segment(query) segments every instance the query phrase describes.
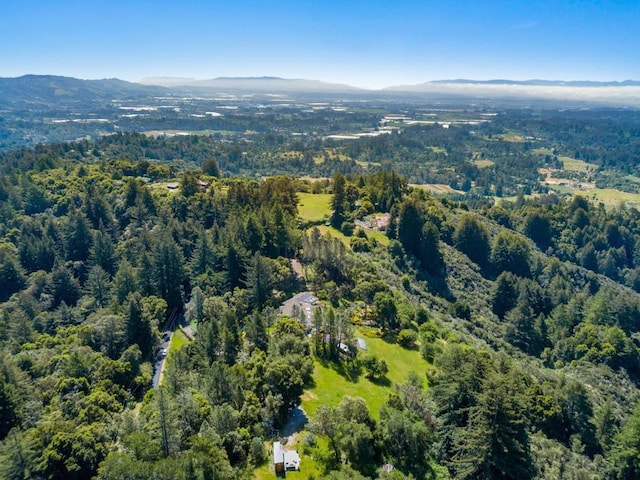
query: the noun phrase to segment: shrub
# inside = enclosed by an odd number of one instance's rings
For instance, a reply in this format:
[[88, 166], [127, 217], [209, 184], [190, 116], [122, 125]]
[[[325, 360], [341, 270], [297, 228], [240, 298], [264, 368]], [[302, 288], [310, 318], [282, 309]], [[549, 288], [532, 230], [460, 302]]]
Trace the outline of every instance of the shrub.
[[402, 329], [398, 334], [396, 340], [398, 344], [404, 348], [410, 348], [414, 347], [417, 339], [417, 334], [414, 330], [408, 329]]

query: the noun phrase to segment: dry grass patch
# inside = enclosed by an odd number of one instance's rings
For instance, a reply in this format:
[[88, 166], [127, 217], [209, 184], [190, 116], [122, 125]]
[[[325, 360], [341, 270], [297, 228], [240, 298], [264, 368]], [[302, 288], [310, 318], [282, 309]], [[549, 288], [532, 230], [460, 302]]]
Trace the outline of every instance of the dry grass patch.
[[459, 190], [454, 189], [448, 185], [444, 184], [412, 184], [410, 186], [424, 189], [428, 191], [433, 194], [449, 194], [453, 193], [458, 194], [464, 194], [464, 192]]
[[496, 163], [491, 160], [485, 159], [481, 159], [483, 160], [476, 160], [471, 163], [475, 164], [478, 168], [486, 168], [495, 165], [495, 164]]

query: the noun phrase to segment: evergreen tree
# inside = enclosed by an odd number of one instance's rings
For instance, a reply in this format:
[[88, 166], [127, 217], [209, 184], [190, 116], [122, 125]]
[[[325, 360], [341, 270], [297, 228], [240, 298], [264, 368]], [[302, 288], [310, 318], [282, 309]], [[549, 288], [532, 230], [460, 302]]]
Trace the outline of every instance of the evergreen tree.
[[142, 299], [139, 293], [132, 293], [127, 298], [124, 311], [125, 323], [125, 335], [127, 345], [137, 344], [145, 358], [150, 355], [156, 343], [156, 338], [149, 318], [144, 315], [144, 309]]
[[198, 180], [193, 173], [189, 172], [184, 172], [181, 179], [181, 192], [183, 196], [188, 198], [194, 195], [198, 192]]
[[425, 223], [424, 214], [416, 199], [412, 198], [407, 198], [400, 206], [398, 218], [398, 229], [397, 233], [398, 239], [408, 253], [418, 256], [421, 248], [422, 229]]
[[120, 263], [113, 282], [113, 287], [115, 300], [118, 305], [122, 305], [129, 295], [131, 293], [137, 291], [137, 286], [136, 271], [128, 261], [124, 258]]
[[98, 192], [96, 188], [89, 184], [87, 194], [84, 199], [84, 211], [86, 216], [94, 229], [109, 227], [113, 224], [113, 215], [112, 210], [104, 196]]
[[251, 213], [247, 217], [245, 229], [246, 235], [245, 248], [252, 254], [259, 251], [263, 248], [265, 240], [262, 226], [258, 220], [255, 214]]
[[440, 235], [438, 229], [435, 224], [428, 220], [423, 226], [419, 239], [420, 244], [419, 246], [418, 257], [420, 260], [423, 267], [430, 273], [437, 276], [442, 275], [444, 271], [444, 263], [441, 251], [440, 250]]
[[156, 271], [154, 263], [154, 259], [151, 252], [145, 250], [141, 254], [139, 259], [136, 277], [137, 277], [137, 286], [140, 292], [144, 296], [150, 296], [158, 293], [156, 281]]
[[531, 239], [542, 249], [544, 249], [552, 243], [553, 237], [551, 222], [548, 215], [535, 211], [528, 215], [525, 221], [524, 232]]
[[4, 247], [0, 247], [0, 303], [6, 301], [12, 294], [21, 290], [26, 285], [26, 278], [18, 261], [14, 252], [8, 248]]
[[110, 303], [111, 284], [108, 273], [103, 270], [101, 266], [96, 265], [89, 270], [85, 287], [98, 308], [104, 308]]
[[57, 307], [63, 302], [70, 306], [74, 306], [80, 297], [80, 286], [78, 281], [73, 275], [70, 269], [60, 262], [54, 268], [51, 275], [53, 303], [52, 307]]
[[231, 290], [244, 284], [246, 266], [246, 261], [239, 248], [233, 241], [228, 243], [225, 259], [225, 263], [227, 282], [229, 289]]
[[210, 157], [204, 160], [202, 164], [202, 169], [203, 173], [219, 178], [222, 177], [222, 174], [218, 163], [215, 158]]
[[468, 412], [468, 422], [466, 426], [457, 430], [454, 436], [453, 455], [449, 463], [457, 479], [531, 479], [535, 471], [532, 462], [525, 416], [526, 406], [517, 384], [512, 376], [508, 374], [491, 373], [485, 381], [475, 403]]
[[182, 296], [181, 287], [184, 275], [184, 271], [183, 266], [184, 262], [182, 254], [176, 243], [170, 235], [165, 234], [160, 240], [156, 246], [153, 256], [153, 261], [156, 284], [159, 295], [167, 302], [169, 310], [182, 306]]
[[247, 288], [249, 289], [253, 307], [261, 307], [271, 297], [272, 285], [272, 273], [271, 268], [266, 259], [256, 252], [250, 262], [247, 272]]
[[65, 240], [66, 260], [85, 262], [89, 257], [92, 241], [92, 235], [90, 229], [89, 223], [84, 215], [77, 211], [69, 215]]
[[453, 236], [454, 246], [467, 255], [470, 259], [482, 267], [486, 266], [489, 257], [490, 249], [489, 237], [487, 231], [474, 215], [466, 214], [461, 217], [455, 230]]
[[191, 259], [190, 264], [191, 273], [193, 277], [196, 277], [203, 274], [212, 269], [214, 265], [215, 257], [207, 232], [203, 229], [199, 233]]
[[335, 173], [333, 180], [333, 190], [331, 223], [335, 228], [340, 229], [342, 224], [346, 219], [347, 208], [346, 189], [346, 179], [341, 173]]
[[106, 272], [111, 275], [115, 273], [117, 265], [115, 254], [114, 246], [110, 236], [101, 230], [98, 230], [95, 235], [92, 248], [91, 249], [91, 263], [94, 265], [99, 266]]
[[6, 382], [0, 375], [0, 440], [3, 440], [14, 426], [18, 425], [18, 410], [15, 397], [15, 390], [11, 384]]
[[522, 277], [528, 277], [530, 274], [530, 248], [528, 243], [520, 236], [508, 230], [503, 230], [497, 236], [493, 244], [491, 256], [491, 262], [496, 272], [500, 273], [504, 271], [508, 271]]
[[640, 405], [637, 405], [630, 418], [615, 437], [611, 455], [612, 462], [616, 471], [616, 478], [620, 480], [630, 480], [640, 478]]
[[502, 319], [507, 312], [516, 306], [519, 292], [518, 289], [518, 280], [516, 276], [510, 272], [506, 271], [500, 274], [496, 280], [491, 301], [493, 312]]

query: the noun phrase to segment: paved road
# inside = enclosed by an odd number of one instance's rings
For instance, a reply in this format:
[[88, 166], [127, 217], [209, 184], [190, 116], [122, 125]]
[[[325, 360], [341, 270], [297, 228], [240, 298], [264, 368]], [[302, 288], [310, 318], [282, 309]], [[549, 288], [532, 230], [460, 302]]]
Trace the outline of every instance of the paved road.
[[[154, 372], [152, 383], [153, 388], [157, 388], [160, 383], [166, 360], [166, 356], [164, 356], [159, 353], [155, 357], [153, 366]], [[168, 351], [173, 333], [169, 331], [164, 333], [168, 335], [169, 339], [167, 341], [163, 340], [160, 344], [159, 351], [161, 353], [164, 348]]]
[[159, 352], [155, 358], [153, 363], [154, 373], [152, 381], [153, 388], [158, 387], [162, 380], [163, 372], [166, 365], [166, 357], [161, 354], [164, 348], [168, 351], [173, 337], [173, 331], [178, 323], [186, 334], [192, 340], [195, 338], [196, 334], [186, 322], [183, 314], [176, 309], [172, 313], [167, 321], [163, 335], [163, 337], [159, 347]]

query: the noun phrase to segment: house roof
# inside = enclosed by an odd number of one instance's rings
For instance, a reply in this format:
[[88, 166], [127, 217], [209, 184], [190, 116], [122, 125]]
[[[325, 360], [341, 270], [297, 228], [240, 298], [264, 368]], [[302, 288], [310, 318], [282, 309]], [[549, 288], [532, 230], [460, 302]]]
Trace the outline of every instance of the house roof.
[[313, 304], [318, 301], [318, 298], [316, 297], [312, 294], [308, 292], [303, 294], [299, 297], [299, 301], [306, 303]]
[[273, 454], [274, 458], [273, 460], [274, 464], [284, 463], [285, 459], [285, 452], [280, 442], [274, 442], [273, 447]]
[[284, 461], [286, 469], [292, 469], [299, 470], [300, 461], [300, 457], [297, 450], [284, 450]]

